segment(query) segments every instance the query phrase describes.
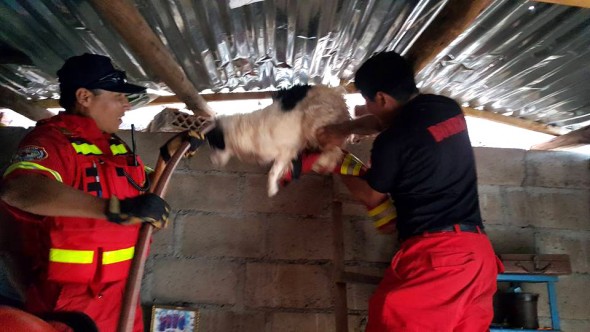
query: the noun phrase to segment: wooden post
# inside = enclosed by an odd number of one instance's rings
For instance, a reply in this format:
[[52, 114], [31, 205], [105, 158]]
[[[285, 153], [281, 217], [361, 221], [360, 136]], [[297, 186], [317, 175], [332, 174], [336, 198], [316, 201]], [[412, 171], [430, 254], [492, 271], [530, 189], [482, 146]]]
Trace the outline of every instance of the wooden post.
[[189, 80], [182, 69], [176, 62], [169, 51], [153, 31], [136, 7], [128, 0], [109, 1], [105, 0], [91, 0], [92, 5], [105, 20], [110, 23], [128, 44], [141, 61], [145, 65], [166, 84], [195, 115], [212, 117], [213, 113], [203, 98], [199, 95], [198, 91]]
[[414, 62], [415, 73], [417, 73], [428, 64], [467, 28], [471, 25], [476, 18], [484, 9], [488, 7], [492, 0], [451, 0], [412, 46], [407, 58]]
[[334, 296], [335, 302], [334, 306], [335, 316], [335, 322], [336, 332], [348, 332], [348, 319], [347, 296], [346, 283], [341, 280], [341, 276], [344, 272], [344, 247], [343, 232], [342, 209], [342, 203], [338, 201], [334, 201], [332, 204], [332, 226], [333, 246], [334, 250], [333, 255], [333, 268]]
[[8, 108], [34, 121], [41, 120], [52, 116], [54, 114], [45, 109], [40, 107], [29, 101], [24, 97], [18, 94], [7, 88], [0, 86], [0, 106]]
[[563, 148], [586, 144], [590, 144], [590, 126], [587, 126], [555, 138], [547, 142], [538, 144], [531, 147], [531, 149], [536, 150], [549, 150], [559, 148]]

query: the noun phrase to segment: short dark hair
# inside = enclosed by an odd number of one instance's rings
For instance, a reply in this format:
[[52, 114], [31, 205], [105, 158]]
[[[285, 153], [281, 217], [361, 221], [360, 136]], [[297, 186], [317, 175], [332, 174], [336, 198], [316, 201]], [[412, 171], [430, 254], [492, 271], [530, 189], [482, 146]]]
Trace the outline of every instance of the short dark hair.
[[414, 94], [418, 92], [414, 77], [413, 67], [410, 62], [397, 53], [392, 51], [378, 53], [374, 55], [362, 64], [355, 74], [355, 85], [362, 95], [370, 100], [374, 100], [376, 94], [380, 91], [385, 93], [402, 102], [407, 101]]

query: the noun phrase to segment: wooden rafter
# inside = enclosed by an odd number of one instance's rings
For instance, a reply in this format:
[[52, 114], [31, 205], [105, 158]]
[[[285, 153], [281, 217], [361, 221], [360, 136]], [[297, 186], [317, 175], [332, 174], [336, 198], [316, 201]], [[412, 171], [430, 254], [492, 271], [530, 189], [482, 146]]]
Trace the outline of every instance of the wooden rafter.
[[588, 0], [534, 0], [532, 1], [541, 2], [555, 4], [568, 6], [572, 6], [586, 8], [590, 8], [590, 1]]
[[8, 108], [34, 121], [36, 121], [53, 116], [53, 114], [46, 109], [28, 100], [24, 97], [5, 87], [0, 86], [0, 107]]
[[136, 7], [128, 0], [109, 1], [105, 0], [91, 0], [92, 4], [98, 13], [115, 28], [120, 35], [128, 44], [139, 59], [152, 73], [156, 75], [186, 104], [188, 109], [192, 110], [196, 115], [211, 116], [212, 112], [206, 102], [199, 94], [182, 69], [176, 62], [173, 56], [150, 27]]
[[561, 135], [561, 131], [559, 128], [540, 123], [535, 122], [528, 120], [514, 117], [501, 115], [493, 112], [481, 110], [477, 110], [469, 107], [463, 107], [464, 114], [468, 116], [480, 118], [492, 121], [510, 125], [529, 130], [531, 130], [556, 136]]
[[471, 25], [478, 15], [489, 6], [492, 0], [451, 0], [422, 34], [413, 45], [408, 55], [409, 59], [414, 62], [416, 74], [428, 64], [467, 28]]
[[579, 145], [590, 144], [590, 126], [586, 126], [586, 127], [576, 130], [564, 135], [555, 138], [547, 142], [535, 145], [530, 149], [541, 150], [549, 150], [558, 148], [562, 148], [571, 147]]

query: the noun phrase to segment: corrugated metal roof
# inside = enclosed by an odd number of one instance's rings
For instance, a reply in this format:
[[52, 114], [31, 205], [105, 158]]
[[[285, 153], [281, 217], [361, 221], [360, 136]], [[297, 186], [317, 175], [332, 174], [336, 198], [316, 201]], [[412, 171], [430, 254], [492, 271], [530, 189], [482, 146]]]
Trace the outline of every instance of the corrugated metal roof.
[[[376, 51], [389, 50], [406, 53], [414, 41], [447, 1], [425, 0], [268, 0], [264, 1], [150, 0], [135, 0], [135, 4], [155, 32], [174, 55], [188, 77], [200, 91], [247, 91], [273, 89], [299, 83], [320, 83], [333, 85], [349, 81], [360, 64]], [[418, 78], [423, 89], [448, 95], [474, 107], [574, 129], [590, 122], [590, 85], [584, 84], [590, 67], [590, 10], [525, 1], [507, 1], [497, 0], [434, 62], [419, 74]], [[68, 57], [86, 52], [108, 55], [133, 80], [156, 90], [167, 90], [162, 82], [153, 82], [150, 75], [111, 26], [102, 20], [87, 0], [0, 0], [0, 51], [13, 57], [4, 56], [0, 68], [0, 84], [32, 98], [56, 98], [58, 93], [55, 73]]]

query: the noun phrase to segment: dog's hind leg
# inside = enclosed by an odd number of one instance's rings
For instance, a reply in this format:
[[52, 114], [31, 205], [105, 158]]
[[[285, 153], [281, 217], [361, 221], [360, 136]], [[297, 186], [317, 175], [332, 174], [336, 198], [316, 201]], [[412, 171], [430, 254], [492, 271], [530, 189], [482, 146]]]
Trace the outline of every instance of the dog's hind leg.
[[275, 196], [279, 189], [279, 180], [282, 175], [287, 171], [290, 165], [291, 161], [289, 160], [286, 161], [277, 159], [274, 162], [269, 172], [268, 179], [268, 196], [270, 197]]

